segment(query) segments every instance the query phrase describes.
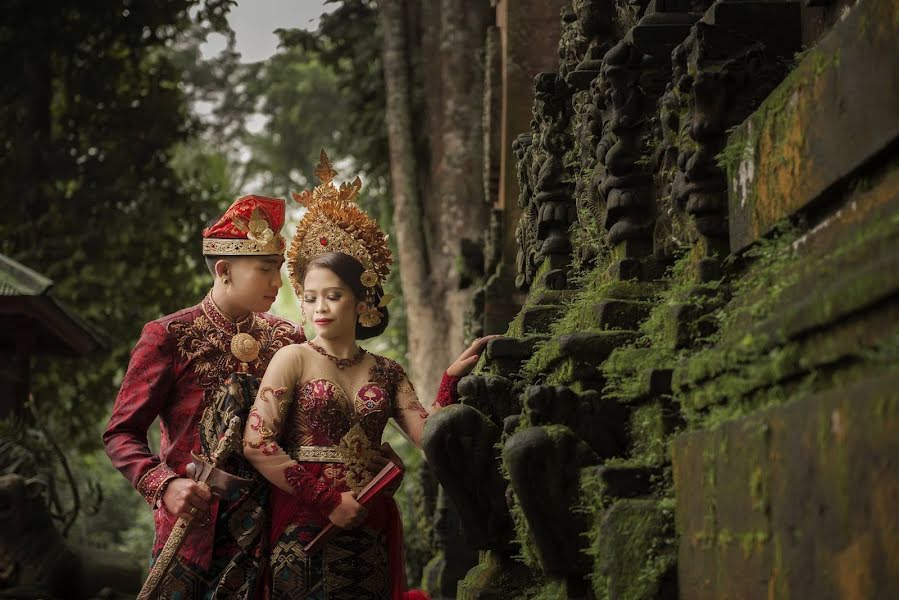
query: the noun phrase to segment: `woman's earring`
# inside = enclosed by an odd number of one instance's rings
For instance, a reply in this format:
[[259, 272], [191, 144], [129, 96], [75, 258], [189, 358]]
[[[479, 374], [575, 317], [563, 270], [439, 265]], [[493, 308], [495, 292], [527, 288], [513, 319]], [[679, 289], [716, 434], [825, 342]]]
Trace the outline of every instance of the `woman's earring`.
[[223, 284], [228, 285], [230, 285], [230, 279], [226, 274], [222, 279]]
[[307, 321], [305, 313], [305, 307], [303, 302], [301, 302], [301, 325], [304, 326], [306, 325]]

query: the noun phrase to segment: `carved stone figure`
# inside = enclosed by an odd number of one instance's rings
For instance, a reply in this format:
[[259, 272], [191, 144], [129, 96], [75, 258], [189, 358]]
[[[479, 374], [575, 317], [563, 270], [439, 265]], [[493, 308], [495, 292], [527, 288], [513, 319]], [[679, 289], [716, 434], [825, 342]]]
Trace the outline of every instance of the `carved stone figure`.
[[588, 529], [583, 514], [578, 511], [580, 468], [599, 463], [599, 459], [585, 443], [564, 426], [526, 428], [516, 433], [505, 442], [503, 449], [503, 460], [510, 477], [511, 485], [526, 520], [535, 545], [541, 565], [546, 574], [558, 578], [586, 574], [590, 568], [589, 560], [582, 551], [585, 540], [583, 533]]
[[574, 0], [573, 9], [577, 18], [577, 25], [580, 38], [587, 40], [587, 47], [575, 70], [566, 74], [566, 81], [575, 88], [580, 90], [589, 88], [591, 82], [601, 71], [603, 56], [614, 43], [614, 32], [616, 9], [614, 0]]
[[471, 544], [481, 550], [507, 550], [510, 542], [511, 522], [505, 500], [506, 483], [500, 474], [498, 452], [494, 447], [500, 439], [501, 429], [481, 412], [470, 406], [459, 404], [445, 408], [428, 419], [424, 432], [423, 446], [428, 462], [460, 517], [463, 531]]
[[121, 597], [115, 590], [123, 592], [135, 592], [140, 588], [141, 572], [139, 565], [130, 563], [113, 554], [91, 549], [76, 549], [70, 546], [55, 527], [43, 497], [45, 484], [37, 479], [27, 479], [17, 474], [0, 475], [0, 598], [54, 598], [78, 600], [99, 596], [108, 599]]

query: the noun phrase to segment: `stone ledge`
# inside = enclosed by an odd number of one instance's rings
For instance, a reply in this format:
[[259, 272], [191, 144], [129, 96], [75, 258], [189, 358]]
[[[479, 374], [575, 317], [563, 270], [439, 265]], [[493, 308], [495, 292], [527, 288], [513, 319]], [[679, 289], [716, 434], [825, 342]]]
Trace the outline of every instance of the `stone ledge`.
[[808, 206], [899, 137], [899, 30], [896, 4], [891, 0], [861, 0], [823, 40], [805, 55], [799, 64], [753, 115], [736, 128], [720, 158], [727, 168], [731, 250], [736, 252], [763, 236], [779, 221]]

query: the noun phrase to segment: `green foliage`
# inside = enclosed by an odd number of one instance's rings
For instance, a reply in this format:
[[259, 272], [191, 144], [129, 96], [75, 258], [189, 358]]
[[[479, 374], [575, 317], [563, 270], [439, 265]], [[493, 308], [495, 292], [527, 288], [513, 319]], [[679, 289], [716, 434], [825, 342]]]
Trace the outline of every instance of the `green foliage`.
[[82, 359], [36, 358], [32, 370], [32, 393], [39, 405], [40, 429], [3, 429], [0, 443], [6, 467], [27, 476], [39, 476], [49, 483], [51, 510], [59, 516], [72, 541], [146, 556], [152, 535], [151, 515], [144, 502], [99, 449], [102, 430], [134, 342], [145, 322], [197, 302], [210, 282], [199, 251], [202, 227], [233, 198], [225, 157], [197, 137], [201, 126], [190, 114], [183, 55], [208, 32], [223, 29], [230, 0], [169, 0], [151, 3], [6, 3], [0, 37], [5, 59], [0, 67], [6, 85], [0, 97], [0, 119], [6, 151], [0, 154], [0, 251], [54, 280], [53, 294], [104, 338], [105, 347]]
[[[339, 143], [345, 134], [340, 124], [347, 112], [345, 97], [337, 87], [336, 77], [331, 69], [296, 47], [283, 47], [265, 62], [247, 65], [244, 79], [245, 93], [261, 103], [260, 111], [267, 119], [265, 126], [259, 133], [246, 133], [242, 140], [251, 156], [245, 166], [245, 176], [273, 196], [288, 197], [290, 190], [300, 190], [319, 184], [312, 176], [313, 167], [318, 163], [320, 149], [325, 147], [333, 161], [345, 155], [345, 146]], [[338, 163], [338, 177], [350, 180], [355, 175]]]
[[563, 581], [548, 580], [538, 585], [528, 589], [524, 592], [526, 600], [557, 600], [566, 597], [566, 587]]
[[376, 3], [370, 0], [329, 0], [328, 4], [339, 4], [336, 9], [321, 16], [318, 30], [313, 32], [296, 29], [278, 31], [282, 41], [282, 52], [296, 56], [303, 55], [329, 69], [341, 99], [341, 111], [333, 121], [312, 122], [310, 126], [329, 131], [336, 130], [334, 142], [339, 154], [353, 157], [358, 169], [385, 183], [389, 173], [387, 136], [384, 118], [386, 104], [381, 60], [382, 44], [381, 26]]
[[[594, 569], [591, 575], [593, 591], [596, 598], [608, 598], [613, 597], [635, 600], [658, 597], [667, 574], [675, 568], [677, 543], [674, 528], [674, 515], [675, 503], [673, 498], [664, 498], [660, 500], [619, 500], [602, 519], [597, 518], [588, 536], [591, 543], [586, 553], [594, 558]], [[600, 527], [605, 535], [600, 535]], [[614, 578], [614, 590], [611, 584]]]
[[198, 255], [202, 227], [229, 198], [204, 169], [186, 169], [183, 152], [188, 152], [196, 125], [188, 115], [186, 95], [180, 88], [181, 75], [169, 50], [191, 26], [189, 11], [196, 10], [205, 27], [219, 26], [230, 2], [170, 1], [122, 5], [14, 2], [6, 7], [0, 34], [6, 59], [1, 67], [5, 85], [0, 107], [6, 152], [0, 154], [0, 202], [4, 218], [0, 226], [0, 251], [54, 280], [56, 296], [106, 337], [107, 349], [85, 359], [35, 361], [33, 391], [43, 404], [49, 429], [83, 450], [99, 446], [99, 421], [107, 413], [132, 346], [145, 322], [195, 302], [209, 282]]
[[417, 587], [421, 581], [423, 568], [432, 557], [431, 543], [433, 531], [436, 487], [426, 491], [421, 472], [424, 465], [424, 458], [422, 452], [409, 442], [398, 426], [391, 425], [385, 430], [384, 439], [401, 457], [407, 469], [401, 486], [395, 496], [402, 520], [404, 532], [404, 546], [407, 578], [410, 587]]

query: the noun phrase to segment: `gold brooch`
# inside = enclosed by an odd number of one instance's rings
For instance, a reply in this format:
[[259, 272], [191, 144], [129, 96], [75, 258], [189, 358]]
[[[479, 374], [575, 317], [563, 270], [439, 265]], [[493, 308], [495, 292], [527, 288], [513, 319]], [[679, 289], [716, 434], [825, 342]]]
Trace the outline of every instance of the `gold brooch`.
[[236, 333], [231, 340], [231, 353], [240, 361], [246, 363], [254, 361], [258, 358], [261, 348], [260, 343], [248, 333]]

